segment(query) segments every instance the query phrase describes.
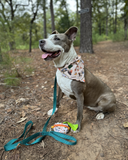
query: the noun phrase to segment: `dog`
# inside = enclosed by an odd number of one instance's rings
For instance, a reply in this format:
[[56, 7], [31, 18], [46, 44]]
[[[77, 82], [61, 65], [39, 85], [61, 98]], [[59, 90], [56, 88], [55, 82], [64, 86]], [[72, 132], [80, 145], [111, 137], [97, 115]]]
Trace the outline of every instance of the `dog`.
[[[113, 93], [109, 87], [103, 82], [98, 78], [95, 76], [84, 66], [84, 74], [85, 82], [83, 82], [68, 78], [63, 76], [60, 70], [66, 65], [70, 63], [72, 61], [77, 57], [77, 54], [73, 46], [73, 41], [75, 40], [78, 28], [73, 26], [68, 29], [65, 33], [58, 33], [58, 31], [53, 31], [51, 35], [46, 39], [43, 39], [39, 40], [39, 49], [45, 53], [41, 57], [46, 61], [53, 60], [54, 64], [57, 69], [56, 75], [57, 79], [57, 82], [59, 86], [57, 101], [57, 109], [59, 108], [60, 102], [64, 94], [69, 97], [76, 100], [77, 102], [77, 119], [76, 124], [78, 124], [78, 128], [77, 131], [78, 133], [81, 129], [81, 124], [83, 116], [83, 106], [85, 106], [92, 110], [96, 111], [100, 111], [104, 113], [108, 112], [112, 112], [115, 111], [116, 107], [116, 99]], [[51, 109], [49, 113], [53, 113]]]

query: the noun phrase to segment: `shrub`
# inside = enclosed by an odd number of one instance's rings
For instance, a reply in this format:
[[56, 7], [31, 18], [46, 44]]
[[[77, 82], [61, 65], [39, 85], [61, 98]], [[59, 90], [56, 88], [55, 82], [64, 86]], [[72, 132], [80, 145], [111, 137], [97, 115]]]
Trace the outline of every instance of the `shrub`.
[[122, 29], [120, 30], [119, 30], [115, 33], [117, 34], [113, 34], [113, 32], [110, 36], [110, 37], [112, 40], [113, 41], [124, 41], [124, 30]]
[[14, 71], [11, 71], [9, 74], [8, 70], [4, 75], [4, 83], [6, 83], [6, 85], [12, 86], [16, 86], [20, 85], [21, 79], [22, 78], [18, 77], [17, 73], [14, 69]]
[[24, 77], [26, 73], [27, 75], [32, 73], [34, 70], [34, 68], [32, 66], [32, 59], [28, 57], [18, 55], [18, 56], [15, 54], [9, 53], [5, 53], [3, 57], [3, 62], [2, 62], [0, 67], [3, 69], [4, 69], [4, 83], [5, 83], [10, 86], [15, 86], [20, 85], [20, 82], [22, 78], [23, 77]]

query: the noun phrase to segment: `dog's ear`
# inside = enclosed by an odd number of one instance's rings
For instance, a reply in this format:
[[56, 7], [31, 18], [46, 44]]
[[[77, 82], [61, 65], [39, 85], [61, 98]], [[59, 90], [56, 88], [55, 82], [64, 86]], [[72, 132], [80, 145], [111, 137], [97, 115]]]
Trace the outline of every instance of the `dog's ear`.
[[76, 27], [71, 27], [65, 32], [65, 36], [66, 34], [70, 40], [73, 41], [76, 39], [76, 36], [78, 28]]
[[53, 34], [58, 34], [60, 33], [56, 30], [51, 33]]

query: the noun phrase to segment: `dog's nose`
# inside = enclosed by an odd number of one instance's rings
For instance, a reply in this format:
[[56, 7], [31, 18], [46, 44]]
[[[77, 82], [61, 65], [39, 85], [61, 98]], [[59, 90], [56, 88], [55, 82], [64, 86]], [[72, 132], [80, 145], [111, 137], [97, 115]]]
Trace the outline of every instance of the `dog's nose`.
[[39, 40], [39, 44], [42, 45], [46, 44], [45, 43], [45, 40]]

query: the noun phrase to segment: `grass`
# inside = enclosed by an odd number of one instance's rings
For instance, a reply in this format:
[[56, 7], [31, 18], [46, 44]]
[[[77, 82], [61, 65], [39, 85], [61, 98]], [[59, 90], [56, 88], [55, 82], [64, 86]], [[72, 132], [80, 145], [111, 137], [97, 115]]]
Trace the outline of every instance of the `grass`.
[[22, 78], [19, 78], [15, 70], [13, 72], [12, 70], [9, 74], [8, 70], [4, 75], [4, 83], [6, 83], [6, 85], [11, 86], [16, 86], [20, 85], [21, 79]]
[[8, 52], [3, 54], [3, 61], [0, 65], [1, 68], [5, 70], [4, 77], [4, 83], [6, 83], [6, 85], [11, 86], [15, 86], [20, 85], [21, 79], [23, 77], [27, 74], [28, 75], [33, 74], [31, 73], [35, 70], [34, 69], [32, 65], [32, 60], [31, 58], [26, 56], [25, 57], [22, 55], [18, 55], [17, 57], [17, 55], [13, 53]]
[[32, 74], [30, 73], [34, 72], [35, 69], [34, 68], [30, 66], [31, 67], [27, 67], [23, 70], [28, 74]]

